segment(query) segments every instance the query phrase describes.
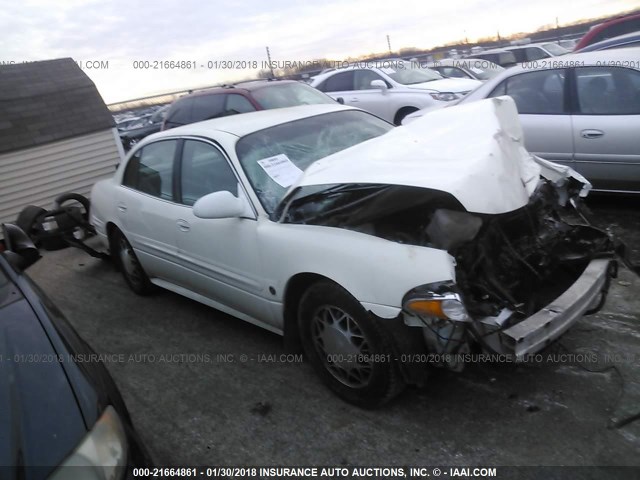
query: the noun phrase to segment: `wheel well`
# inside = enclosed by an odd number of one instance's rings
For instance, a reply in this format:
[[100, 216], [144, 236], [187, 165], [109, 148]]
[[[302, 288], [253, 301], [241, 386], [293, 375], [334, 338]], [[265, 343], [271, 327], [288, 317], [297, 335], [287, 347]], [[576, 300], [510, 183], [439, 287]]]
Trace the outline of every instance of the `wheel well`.
[[396, 114], [394, 118], [394, 124], [398, 126], [403, 118], [407, 115], [416, 111], [419, 110], [417, 107], [406, 106], [408, 107], [402, 107]]
[[111, 255], [113, 255], [115, 251], [113, 241], [114, 243], [114, 233], [119, 230], [117, 226], [113, 223], [112, 222], [108, 222], [106, 227], [107, 237], [109, 245], [109, 251]]
[[313, 284], [322, 280], [332, 280], [324, 276], [313, 273], [300, 273], [293, 276], [287, 283], [283, 300], [284, 312], [284, 338], [285, 348], [293, 353], [298, 353], [302, 351], [297, 322], [299, 303], [300, 299], [306, 290]]

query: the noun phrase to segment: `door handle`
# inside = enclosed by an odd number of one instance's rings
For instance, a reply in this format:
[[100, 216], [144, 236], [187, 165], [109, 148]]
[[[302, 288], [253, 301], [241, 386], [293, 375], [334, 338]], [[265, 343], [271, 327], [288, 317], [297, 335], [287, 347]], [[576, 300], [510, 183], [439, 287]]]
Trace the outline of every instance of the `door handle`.
[[188, 222], [184, 220], [181, 219], [176, 222], [179, 230], [183, 232], [187, 232], [190, 230], [190, 226]]
[[600, 130], [590, 129], [588, 130], [582, 130], [581, 132], [581, 136], [586, 139], [593, 139], [601, 137], [604, 135], [604, 132]]
[[120, 212], [125, 213], [127, 210], [126, 204], [120, 203], [117, 207]]
[[358, 103], [359, 101], [358, 97], [352, 97], [350, 100], [351, 103]]

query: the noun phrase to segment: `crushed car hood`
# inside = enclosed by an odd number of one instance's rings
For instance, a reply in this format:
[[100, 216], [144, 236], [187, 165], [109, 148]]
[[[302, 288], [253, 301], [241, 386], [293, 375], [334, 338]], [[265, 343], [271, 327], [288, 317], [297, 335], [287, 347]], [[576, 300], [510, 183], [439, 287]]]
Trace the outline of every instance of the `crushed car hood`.
[[290, 194], [298, 187], [316, 185], [355, 184], [384, 184], [422, 187], [451, 193], [469, 212], [492, 214], [511, 212], [527, 204], [543, 173], [553, 172], [552, 182], [561, 183], [571, 176], [590, 187], [587, 181], [572, 170], [532, 156], [523, 146], [523, 135], [515, 104], [510, 97], [498, 97], [455, 107], [434, 111], [405, 126], [398, 127], [385, 134], [319, 160], [310, 166], [291, 189]]

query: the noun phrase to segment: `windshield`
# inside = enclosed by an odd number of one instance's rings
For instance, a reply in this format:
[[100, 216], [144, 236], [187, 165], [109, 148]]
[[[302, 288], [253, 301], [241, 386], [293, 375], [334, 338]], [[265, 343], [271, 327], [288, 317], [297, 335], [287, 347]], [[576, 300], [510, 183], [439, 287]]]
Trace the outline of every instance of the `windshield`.
[[281, 108], [309, 104], [320, 104], [335, 103], [335, 101], [328, 96], [312, 87], [302, 83], [287, 83], [281, 84], [273, 83], [266, 86], [252, 91], [252, 95], [257, 102], [265, 109], [270, 109]]
[[442, 79], [442, 76], [436, 71], [425, 68], [420, 68], [418, 63], [412, 62], [395, 62], [391, 67], [379, 69], [395, 81], [401, 84], [406, 85], [417, 84]]
[[334, 112], [301, 119], [275, 126], [247, 135], [239, 140], [236, 147], [236, 152], [241, 165], [259, 199], [268, 214], [272, 214], [288, 189], [299, 177], [305, 169], [317, 160], [385, 133], [392, 129], [393, 125], [365, 112], [351, 110]]
[[547, 50], [548, 52], [554, 56], [558, 56], [563, 55], [570, 53], [570, 50], [567, 49], [557, 44], [553, 43], [548, 43], [543, 45], [543, 48]]
[[461, 67], [473, 73], [474, 77], [480, 80], [488, 80], [496, 76], [506, 69], [488, 60], [460, 60]]
[[[506, 69], [488, 60], [480, 59], [462, 59], [460, 60], [455, 60], [450, 64], [453, 66], [464, 70], [470, 72], [473, 77], [480, 80], [487, 80], [492, 78]], [[444, 66], [444, 64], [439, 64], [439, 62], [433, 62], [437, 66]]]

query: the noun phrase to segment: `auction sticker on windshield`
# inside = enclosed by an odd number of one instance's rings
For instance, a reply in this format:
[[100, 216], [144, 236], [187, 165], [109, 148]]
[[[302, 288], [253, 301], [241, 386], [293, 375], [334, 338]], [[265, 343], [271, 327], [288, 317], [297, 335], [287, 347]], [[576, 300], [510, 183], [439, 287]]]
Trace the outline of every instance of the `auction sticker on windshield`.
[[284, 154], [280, 154], [275, 156], [263, 159], [257, 162], [272, 180], [273, 180], [281, 186], [286, 188], [296, 182], [303, 172]]

